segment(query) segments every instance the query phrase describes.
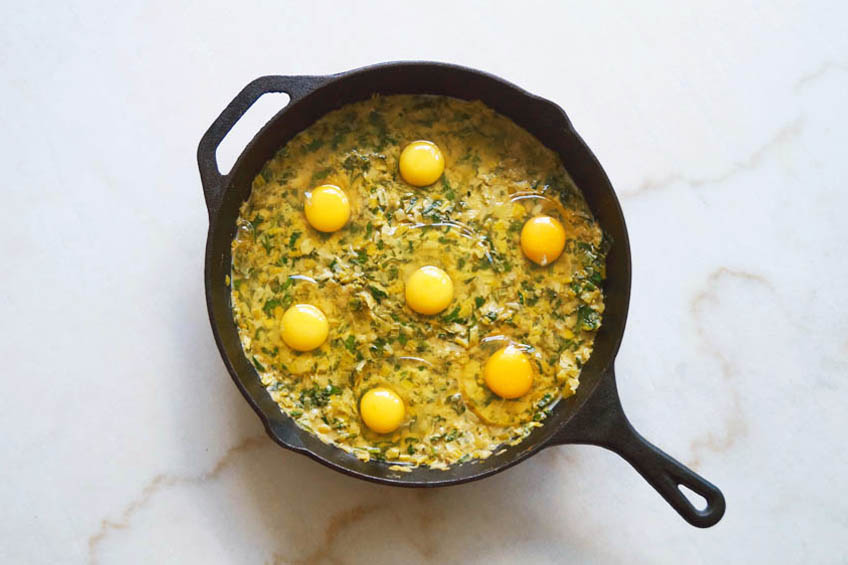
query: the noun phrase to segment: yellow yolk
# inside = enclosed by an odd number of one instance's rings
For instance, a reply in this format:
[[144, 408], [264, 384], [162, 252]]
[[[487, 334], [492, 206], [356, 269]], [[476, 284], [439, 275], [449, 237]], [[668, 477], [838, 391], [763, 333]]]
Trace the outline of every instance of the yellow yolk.
[[444, 172], [445, 164], [443, 155], [438, 146], [429, 141], [419, 140], [409, 144], [402, 150], [399, 160], [399, 167], [401, 175], [406, 182], [417, 187], [432, 185]]
[[556, 260], [561, 254], [565, 244], [566, 235], [562, 224], [557, 220], [549, 216], [537, 216], [527, 221], [523, 227], [520, 237], [520, 242], [523, 253], [532, 261], [542, 266], [548, 265]]
[[421, 314], [428, 315], [436, 314], [447, 308], [453, 298], [453, 284], [448, 274], [443, 270], [434, 266], [424, 266], [415, 271], [406, 282], [405, 295], [407, 303], [412, 310]]
[[329, 327], [327, 319], [323, 312], [316, 307], [308, 304], [297, 304], [290, 307], [282, 317], [282, 338], [288, 346], [298, 351], [310, 351], [322, 345], [328, 336]]
[[347, 196], [339, 187], [332, 185], [322, 185], [305, 194], [306, 198], [304, 209], [307, 220], [312, 227], [321, 232], [333, 232], [342, 228], [347, 222], [350, 216], [350, 204]]
[[505, 399], [513, 399], [521, 397], [529, 391], [533, 382], [533, 368], [530, 360], [522, 350], [513, 345], [509, 345], [494, 353], [487, 361], [484, 368], [484, 377], [486, 384], [493, 393]]
[[393, 432], [402, 424], [405, 414], [405, 408], [402, 399], [393, 391], [387, 388], [378, 387], [370, 390], [364, 394], [360, 402], [360, 413], [363, 420], [368, 427], [375, 432], [382, 434]]

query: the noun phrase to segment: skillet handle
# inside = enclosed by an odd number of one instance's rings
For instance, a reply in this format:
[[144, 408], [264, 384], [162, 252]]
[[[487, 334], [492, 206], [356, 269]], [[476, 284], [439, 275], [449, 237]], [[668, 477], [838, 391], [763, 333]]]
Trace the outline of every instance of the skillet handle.
[[[720, 489], [652, 444], [637, 432], [626, 418], [620, 402], [615, 381], [614, 369], [610, 367], [608, 374], [603, 375], [597, 389], [570, 422], [554, 437], [552, 444], [589, 444], [601, 446], [618, 454], [630, 463], [686, 521], [697, 527], [705, 528], [715, 525], [725, 513], [725, 501]], [[706, 499], [706, 508], [697, 509], [680, 489], [681, 484]]]
[[290, 95], [289, 105], [296, 102], [328, 81], [330, 77], [316, 76], [271, 76], [259, 77], [246, 85], [226, 107], [201, 138], [197, 153], [198, 163], [204, 194], [211, 222], [220, 206], [230, 175], [222, 175], [218, 167], [216, 153], [219, 144], [248, 109], [264, 94], [280, 92]]

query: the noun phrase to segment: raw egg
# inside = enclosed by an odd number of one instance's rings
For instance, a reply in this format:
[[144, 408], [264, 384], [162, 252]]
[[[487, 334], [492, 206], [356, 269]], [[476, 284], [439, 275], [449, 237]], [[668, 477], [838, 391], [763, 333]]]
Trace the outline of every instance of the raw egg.
[[364, 394], [360, 402], [360, 413], [363, 420], [368, 427], [375, 432], [383, 434], [395, 431], [403, 421], [405, 414], [404, 404], [399, 395], [389, 388], [379, 387], [370, 390]]
[[333, 232], [342, 228], [347, 222], [350, 216], [350, 204], [347, 196], [342, 189], [334, 185], [322, 185], [306, 193], [304, 210], [307, 220], [312, 227], [321, 232]]
[[315, 306], [308, 304], [297, 304], [290, 307], [282, 317], [282, 338], [288, 346], [298, 351], [311, 351], [323, 344], [328, 335], [329, 325], [325, 314]]
[[407, 183], [419, 187], [431, 185], [443, 174], [445, 166], [444, 158], [440, 149], [433, 142], [420, 140], [409, 143], [402, 151], [399, 160], [399, 167], [401, 175]]
[[445, 271], [438, 267], [430, 265], [417, 269], [406, 282], [405, 295], [407, 303], [412, 310], [421, 314], [428, 315], [436, 314], [447, 308], [453, 298], [454, 287], [451, 278]]
[[564, 228], [560, 222], [551, 216], [536, 216], [527, 221], [524, 225], [520, 237], [521, 249], [527, 258], [541, 266], [545, 266], [555, 261], [561, 254], [565, 244], [566, 235]]
[[519, 398], [529, 391], [533, 382], [533, 369], [530, 359], [520, 348], [510, 344], [494, 353], [487, 361], [484, 368], [484, 380], [491, 391], [502, 398], [509, 399]]

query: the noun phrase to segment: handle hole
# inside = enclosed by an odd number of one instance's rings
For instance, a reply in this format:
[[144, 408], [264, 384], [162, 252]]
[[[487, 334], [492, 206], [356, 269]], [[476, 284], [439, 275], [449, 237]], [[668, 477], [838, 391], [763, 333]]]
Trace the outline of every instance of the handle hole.
[[706, 498], [683, 484], [678, 484], [678, 489], [697, 510], [702, 511], [706, 509], [708, 503]]
[[228, 175], [236, 160], [247, 144], [255, 135], [272, 117], [289, 103], [290, 97], [287, 93], [271, 92], [262, 95], [244, 114], [227, 134], [218, 146], [216, 153], [216, 158], [221, 175]]

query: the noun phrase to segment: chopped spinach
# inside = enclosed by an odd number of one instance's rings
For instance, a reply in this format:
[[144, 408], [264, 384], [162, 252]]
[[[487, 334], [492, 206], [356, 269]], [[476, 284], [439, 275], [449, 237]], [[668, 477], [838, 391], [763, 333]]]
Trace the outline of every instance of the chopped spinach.
[[329, 402], [331, 396], [335, 395], [339, 395], [343, 392], [340, 388], [332, 384], [329, 384], [324, 387], [320, 387], [316, 384], [311, 389], [307, 389], [301, 392], [299, 399], [300, 403], [305, 406], [315, 406], [319, 407], [326, 406]]
[[442, 317], [442, 321], [445, 323], [449, 323], [456, 322], [462, 323], [463, 322], [459, 317], [459, 315], [461, 308], [460, 306], [456, 306], [454, 310], [448, 314]]
[[288, 245], [290, 249], [294, 249], [296, 243], [298, 239], [302, 234], [298, 231], [294, 231], [290, 236]]
[[319, 138], [316, 138], [308, 144], [303, 147], [308, 152], [313, 152], [322, 147], [324, 143], [323, 139]]
[[388, 297], [388, 294], [384, 291], [377, 287], [369, 284], [368, 289], [371, 294], [378, 303], [381, 303], [382, 299]]
[[578, 310], [578, 326], [585, 331], [592, 331], [597, 329], [600, 325], [600, 317], [597, 312], [587, 305], [581, 305]]
[[344, 342], [345, 347], [350, 353], [355, 353], [356, 349], [356, 344], [355, 337], [351, 334], [347, 336]]

